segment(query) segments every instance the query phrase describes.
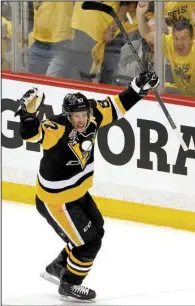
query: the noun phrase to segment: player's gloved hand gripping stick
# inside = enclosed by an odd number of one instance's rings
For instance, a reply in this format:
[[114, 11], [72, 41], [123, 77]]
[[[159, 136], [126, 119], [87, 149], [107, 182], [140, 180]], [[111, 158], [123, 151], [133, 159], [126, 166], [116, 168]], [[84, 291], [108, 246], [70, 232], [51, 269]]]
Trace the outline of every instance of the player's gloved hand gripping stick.
[[37, 88], [32, 88], [25, 93], [19, 101], [18, 99], [19, 105], [19, 109], [16, 111], [15, 116], [19, 115], [26, 116], [31, 116], [36, 115], [37, 112], [41, 105], [44, 103], [45, 97], [44, 93], [40, 92]]
[[[94, 1], [85, 1], [82, 5], [82, 9], [87, 10], [96, 10], [109, 14], [114, 19], [125, 39], [127, 43], [135, 57], [142, 71], [144, 72], [144, 66], [141, 60], [128, 35], [119, 19], [117, 15], [112, 7], [103, 3]], [[152, 89], [156, 98], [160, 105], [173, 130], [175, 133], [184, 151], [188, 151], [188, 148], [180, 134], [180, 133], [177, 127], [167, 109], [159, 94], [156, 89], [153, 89], [157, 86], [150, 86]]]

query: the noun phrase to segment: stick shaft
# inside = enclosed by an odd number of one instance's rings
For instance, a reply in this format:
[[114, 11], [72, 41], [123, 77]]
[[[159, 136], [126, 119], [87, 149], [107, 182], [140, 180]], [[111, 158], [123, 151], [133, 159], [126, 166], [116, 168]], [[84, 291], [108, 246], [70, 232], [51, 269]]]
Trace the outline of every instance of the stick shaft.
[[[159, 104], [165, 115], [176, 135], [184, 151], [187, 151], [188, 149], [188, 148], [180, 134], [178, 129], [175, 123], [167, 109], [158, 92], [156, 89], [153, 89], [153, 92]], [[116, 14], [116, 16], [115, 21], [123, 34], [127, 42], [127, 43], [135, 57], [142, 71], [146, 70], [145, 69], [143, 64], [136, 50], [130, 40], [129, 37], [121, 23]]]
[[[127, 33], [118, 17], [116, 13], [112, 7], [105, 4], [100, 3], [92, 1], [87, 1], [83, 3], [82, 7], [83, 9], [92, 10], [97, 10], [102, 11], [112, 16], [120, 30], [124, 37], [128, 45], [135, 57], [141, 69], [144, 73], [145, 69], [145, 68], [139, 56], [130, 39]], [[180, 143], [184, 151], [187, 151], [188, 149], [180, 134], [178, 129], [167, 109], [158, 92], [156, 89], [153, 89], [154, 94], [166, 117], [169, 122], [169, 123], [177, 136]]]

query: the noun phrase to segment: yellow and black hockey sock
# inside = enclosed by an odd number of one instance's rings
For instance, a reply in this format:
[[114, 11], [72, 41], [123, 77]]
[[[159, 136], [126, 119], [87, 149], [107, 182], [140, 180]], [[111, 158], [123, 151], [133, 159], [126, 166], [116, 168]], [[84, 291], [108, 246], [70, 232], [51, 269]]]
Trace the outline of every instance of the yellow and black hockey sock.
[[64, 250], [66, 253], [68, 257], [73, 248], [73, 246], [70, 241], [68, 244], [67, 242], [66, 248], [65, 246]]
[[92, 265], [93, 265], [93, 261], [84, 261], [86, 262], [77, 259], [72, 253], [71, 251], [67, 259], [67, 264], [66, 269], [67, 267], [66, 275], [66, 279], [70, 282], [76, 284], [81, 284], [84, 278], [86, 277], [90, 270]]

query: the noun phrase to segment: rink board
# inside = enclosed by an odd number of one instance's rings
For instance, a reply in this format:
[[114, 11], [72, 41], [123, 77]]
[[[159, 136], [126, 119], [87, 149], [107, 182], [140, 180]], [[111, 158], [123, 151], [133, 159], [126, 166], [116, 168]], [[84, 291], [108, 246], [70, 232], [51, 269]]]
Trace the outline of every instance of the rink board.
[[[178, 97], [177, 101], [169, 97], [164, 97], [168, 109], [178, 126], [189, 148], [189, 152], [183, 152], [178, 143], [159, 105], [154, 100], [152, 95], [141, 101], [117, 123], [103, 131], [99, 132], [95, 148], [95, 167], [94, 186], [90, 191], [97, 202], [98, 206], [104, 215], [117, 218], [173, 227], [195, 231], [195, 125], [194, 121], [195, 115], [195, 100]], [[17, 108], [16, 100], [27, 90], [33, 86], [37, 86], [46, 93], [45, 111], [42, 115], [44, 119], [50, 115], [60, 113], [63, 98], [66, 93], [80, 91], [90, 98], [103, 99], [108, 95], [116, 95], [119, 91], [118, 87], [105, 86], [89, 83], [65, 81], [46, 78], [30, 77], [22, 74], [16, 75], [4, 73], [2, 85], [2, 181], [3, 179], [2, 190], [3, 199], [31, 204], [34, 204], [36, 175], [41, 157], [40, 147], [36, 145], [27, 145], [20, 138], [18, 133], [19, 119], [14, 117], [14, 112]]]
[[[152, 205], [147, 205], [136, 203], [119, 200], [105, 198], [97, 196], [92, 196], [96, 202], [98, 207], [104, 216], [125, 220], [128, 220], [161, 226], [168, 226], [179, 229], [187, 230], [195, 232], [195, 213], [187, 211], [161, 207]], [[17, 184], [8, 182], [2, 182], [2, 199], [9, 201], [14, 201], [22, 203], [31, 204], [35, 205], [35, 187], [21, 184]]]

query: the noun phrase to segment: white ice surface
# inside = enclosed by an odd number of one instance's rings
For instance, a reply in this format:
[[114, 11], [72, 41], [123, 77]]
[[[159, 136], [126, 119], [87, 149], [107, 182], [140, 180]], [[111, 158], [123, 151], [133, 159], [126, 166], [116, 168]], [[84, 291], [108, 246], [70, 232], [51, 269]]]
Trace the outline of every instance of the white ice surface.
[[[97, 257], [93, 268], [83, 284], [96, 290], [97, 296], [96, 305], [195, 305], [195, 233], [186, 232], [163, 227], [157, 227], [148, 225], [105, 218], [105, 235], [102, 248]], [[64, 246], [63, 242], [54, 231], [38, 213], [34, 206], [24, 205], [3, 201], [2, 206], [2, 299], [3, 305], [73, 305], [73, 303], [62, 302], [59, 299], [57, 286], [46, 281], [39, 276], [47, 264], [55, 258]]]

